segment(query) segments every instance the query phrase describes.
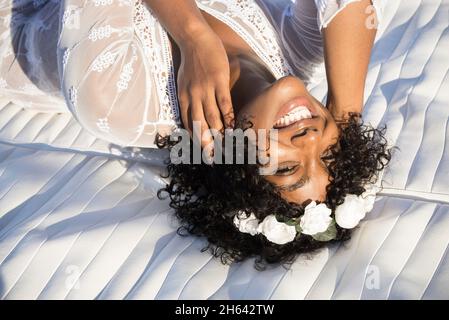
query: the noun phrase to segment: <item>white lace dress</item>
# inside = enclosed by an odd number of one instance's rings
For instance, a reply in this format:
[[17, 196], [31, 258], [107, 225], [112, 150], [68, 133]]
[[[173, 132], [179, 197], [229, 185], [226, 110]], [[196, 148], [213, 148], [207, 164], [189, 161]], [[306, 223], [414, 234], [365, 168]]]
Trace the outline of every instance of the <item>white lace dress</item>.
[[[156, 133], [167, 133], [180, 124], [179, 114], [170, 43], [165, 30], [142, 0], [0, 0], [0, 94], [25, 108], [31, 108], [44, 112], [71, 112], [83, 127], [99, 138], [124, 146], [153, 147]], [[348, 4], [358, 0], [297, 0], [296, 4], [288, 0], [196, 0], [199, 7], [228, 25], [247, 42], [277, 79], [293, 73], [307, 82], [323, 62], [322, 40], [320, 30], [328, 24], [334, 16]], [[381, 19], [384, 0], [373, 1], [379, 19]]]

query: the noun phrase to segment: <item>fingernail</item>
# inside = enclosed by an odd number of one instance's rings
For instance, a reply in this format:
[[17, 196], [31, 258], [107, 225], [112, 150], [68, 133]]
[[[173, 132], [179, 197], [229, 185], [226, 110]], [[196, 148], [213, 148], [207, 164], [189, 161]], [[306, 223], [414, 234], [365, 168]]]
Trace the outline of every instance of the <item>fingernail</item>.
[[205, 163], [210, 165], [213, 164], [214, 158], [214, 152], [213, 148], [209, 148], [209, 150], [206, 150], [206, 148], [203, 152], [204, 161]]

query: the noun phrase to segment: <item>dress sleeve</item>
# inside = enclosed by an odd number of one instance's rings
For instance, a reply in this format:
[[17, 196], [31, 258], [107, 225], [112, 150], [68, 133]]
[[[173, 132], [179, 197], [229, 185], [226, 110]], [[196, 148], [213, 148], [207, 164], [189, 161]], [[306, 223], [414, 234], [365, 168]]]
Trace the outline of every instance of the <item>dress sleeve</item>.
[[[341, 11], [349, 4], [361, 0], [314, 0], [318, 11], [318, 19], [319, 29], [327, 27], [334, 17]], [[376, 12], [377, 20], [378, 23], [381, 23], [382, 18], [383, 14], [383, 9], [385, 5], [386, 0], [371, 0], [373, 7], [373, 11], [372, 13]], [[374, 21], [368, 23], [374, 23]]]
[[152, 71], [152, 67], [148, 59], [148, 51], [136, 34], [134, 26], [135, 0], [94, 0], [90, 1], [80, 0], [65, 0], [61, 10], [61, 28], [58, 46], [58, 64], [62, 85], [62, 90], [69, 108], [73, 115], [84, 128], [97, 137], [122, 146], [153, 147], [156, 133], [170, 132], [174, 127], [170, 121], [160, 122], [158, 97], [155, 88], [155, 81]]

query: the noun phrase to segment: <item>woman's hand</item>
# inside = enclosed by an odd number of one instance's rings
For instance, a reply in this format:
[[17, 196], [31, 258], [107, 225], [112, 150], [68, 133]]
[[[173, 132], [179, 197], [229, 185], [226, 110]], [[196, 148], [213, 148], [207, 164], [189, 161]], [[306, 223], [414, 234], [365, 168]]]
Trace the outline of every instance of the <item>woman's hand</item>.
[[221, 40], [210, 27], [197, 6], [195, 0], [172, 0], [168, 1], [154, 0], [144, 0], [150, 7], [181, 49], [181, 65], [178, 75], [178, 93], [183, 124], [193, 134], [193, 121], [199, 121], [201, 125], [201, 135], [200, 140], [203, 147], [207, 146], [212, 140], [211, 136], [202, 137], [203, 133], [210, 128], [218, 130], [233, 126], [234, 117], [230, 94], [230, 69], [226, 51]]
[[193, 122], [197, 120], [197, 125], [200, 124], [201, 136], [197, 136], [203, 148], [213, 141], [211, 134], [204, 134], [206, 130], [211, 129], [222, 131], [226, 128], [233, 127], [234, 116], [230, 93], [230, 70], [227, 54], [220, 38], [215, 34], [213, 30], [208, 27], [192, 36], [189, 41], [178, 43], [181, 53], [181, 64], [178, 76], [178, 93], [182, 120], [185, 128], [193, 135]]
[[361, 115], [361, 113], [363, 109], [363, 105], [361, 104], [357, 105], [353, 105], [337, 106], [328, 99], [328, 102], [326, 106], [329, 111], [337, 123], [344, 123], [348, 121], [351, 116], [351, 114], [357, 113]]

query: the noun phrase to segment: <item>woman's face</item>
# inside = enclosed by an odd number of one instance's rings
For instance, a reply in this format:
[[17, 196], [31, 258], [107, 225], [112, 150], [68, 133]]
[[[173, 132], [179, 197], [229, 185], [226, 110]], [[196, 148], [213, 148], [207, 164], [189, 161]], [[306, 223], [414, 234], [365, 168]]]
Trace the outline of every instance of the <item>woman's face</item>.
[[279, 187], [283, 197], [288, 201], [300, 204], [307, 200], [313, 200], [324, 201], [326, 197], [326, 187], [329, 183], [329, 176], [322, 158], [329, 147], [337, 142], [339, 137], [339, 131], [335, 121], [327, 109], [309, 94], [302, 81], [295, 77], [289, 76], [275, 82], [239, 110], [237, 115], [238, 119], [248, 118], [253, 124], [253, 129], [278, 129], [278, 143], [270, 146], [269, 153], [276, 152], [278, 160], [277, 171], [273, 174], [265, 176], [267, 180]]

